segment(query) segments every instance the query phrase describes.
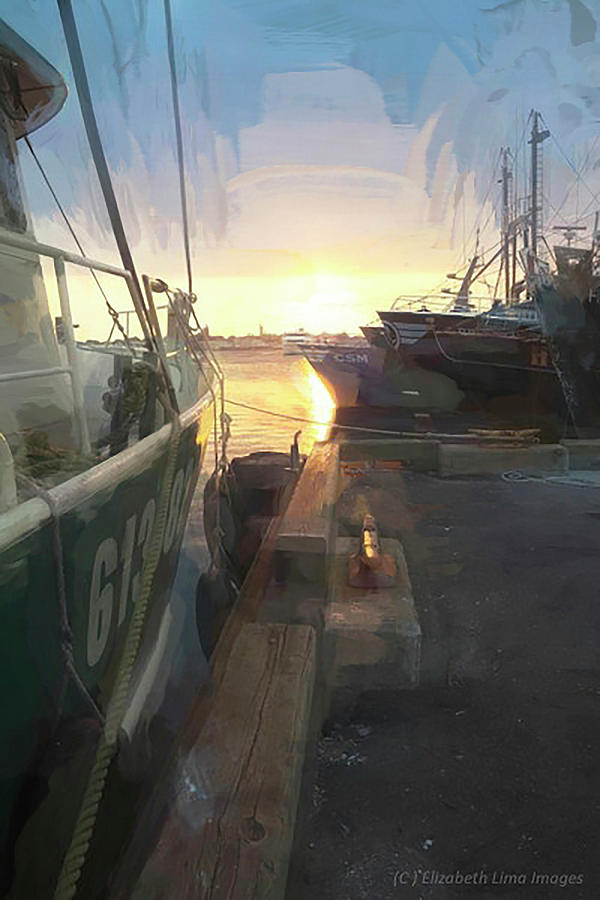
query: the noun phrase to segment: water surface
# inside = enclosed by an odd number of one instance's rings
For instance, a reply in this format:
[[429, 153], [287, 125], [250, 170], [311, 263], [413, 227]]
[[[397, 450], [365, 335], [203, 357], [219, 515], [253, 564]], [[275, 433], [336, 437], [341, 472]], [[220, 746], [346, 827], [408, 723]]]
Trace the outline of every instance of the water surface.
[[[332, 421], [334, 406], [328, 393], [306, 360], [299, 356], [284, 356], [281, 350], [234, 350], [221, 352], [218, 357], [225, 374], [225, 391], [226, 399], [279, 414], [275, 416], [227, 403], [226, 410], [231, 417], [231, 437], [228, 448], [229, 459], [260, 450], [288, 451], [295, 432], [301, 430], [299, 442], [301, 452], [308, 454], [314, 442], [327, 437], [329, 427], [280, 417], [287, 416], [323, 423]], [[207, 459], [206, 468], [211, 468], [211, 460]]]

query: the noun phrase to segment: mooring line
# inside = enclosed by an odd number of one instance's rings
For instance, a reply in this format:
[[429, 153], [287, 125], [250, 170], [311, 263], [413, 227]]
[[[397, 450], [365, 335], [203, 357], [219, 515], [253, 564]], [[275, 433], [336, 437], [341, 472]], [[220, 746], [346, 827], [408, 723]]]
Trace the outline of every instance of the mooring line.
[[503, 429], [498, 429], [495, 434], [488, 435], [459, 433], [399, 431], [354, 425], [345, 425], [334, 422], [326, 422], [306, 417], [296, 416], [274, 411], [238, 401], [229, 400], [226, 396], [225, 403], [234, 406], [267, 415], [291, 421], [348, 431], [355, 431], [411, 439], [449, 439], [459, 441], [467, 439], [473, 441], [508, 441], [523, 442], [523, 437], [517, 434], [497, 434]]

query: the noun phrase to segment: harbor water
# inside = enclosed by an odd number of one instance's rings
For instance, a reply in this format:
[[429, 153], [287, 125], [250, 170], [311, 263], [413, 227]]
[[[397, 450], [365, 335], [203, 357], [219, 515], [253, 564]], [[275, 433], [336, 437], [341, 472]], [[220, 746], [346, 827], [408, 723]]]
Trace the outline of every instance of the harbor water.
[[[227, 447], [228, 460], [259, 451], [289, 452], [295, 433], [300, 430], [299, 447], [302, 454], [309, 455], [315, 441], [326, 439], [330, 430], [327, 423], [333, 420], [335, 407], [327, 391], [303, 356], [285, 356], [281, 350], [253, 350], [226, 350], [217, 356], [225, 376], [225, 396], [236, 403], [227, 402], [226, 410], [231, 419], [231, 435]], [[206, 457], [192, 502], [184, 536], [174, 588], [182, 614], [181, 628], [174, 630], [175, 640], [182, 642], [181, 659], [198, 658], [198, 654], [191, 653], [191, 645], [196, 639], [190, 597], [194, 596], [199, 575], [210, 567], [210, 556], [204, 531], [204, 488], [215, 466], [214, 441], [212, 436], [206, 452]], [[198, 672], [181, 672], [179, 684], [195, 685], [204, 677], [205, 659], [200, 659]], [[190, 700], [181, 686], [180, 693], [184, 703]]]
[[[327, 391], [303, 356], [285, 356], [281, 350], [231, 350], [219, 354], [219, 360], [225, 375], [225, 394], [227, 399], [247, 406], [267, 410], [278, 415], [270, 415], [227, 402], [226, 411], [231, 417], [231, 438], [228, 445], [229, 459], [260, 450], [288, 451], [295, 432], [301, 430], [299, 444], [301, 453], [309, 454], [315, 441], [326, 439], [329, 430], [327, 424], [333, 418], [335, 407]], [[294, 419], [325, 423], [319, 426]], [[206, 469], [211, 468], [209, 459]]]

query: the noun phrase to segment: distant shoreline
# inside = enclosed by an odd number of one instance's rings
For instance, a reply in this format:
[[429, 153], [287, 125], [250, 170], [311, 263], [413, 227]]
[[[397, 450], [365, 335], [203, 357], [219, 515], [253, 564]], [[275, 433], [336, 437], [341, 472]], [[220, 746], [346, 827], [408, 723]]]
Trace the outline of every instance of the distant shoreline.
[[[213, 350], [221, 351], [242, 350], [274, 350], [283, 352], [284, 346], [282, 336], [278, 335], [272, 338], [262, 339], [257, 336], [245, 336], [225, 338], [218, 336], [209, 336], [209, 340]], [[337, 345], [353, 345], [362, 346], [367, 344], [365, 338], [360, 335], [305, 335], [305, 344], [330, 344], [333, 348]]]

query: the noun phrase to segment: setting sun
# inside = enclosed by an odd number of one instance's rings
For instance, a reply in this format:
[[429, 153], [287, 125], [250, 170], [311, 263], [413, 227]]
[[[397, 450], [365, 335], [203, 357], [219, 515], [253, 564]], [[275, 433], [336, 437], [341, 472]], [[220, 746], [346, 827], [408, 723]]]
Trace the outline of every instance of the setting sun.
[[318, 273], [315, 278], [315, 290], [306, 300], [306, 321], [310, 323], [310, 329], [314, 332], [329, 332], [334, 333], [344, 330], [344, 321], [347, 316], [348, 309], [354, 307], [358, 299], [356, 292], [351, 289], [348, 278], [328, 273]]

